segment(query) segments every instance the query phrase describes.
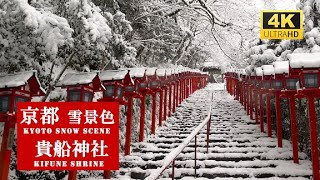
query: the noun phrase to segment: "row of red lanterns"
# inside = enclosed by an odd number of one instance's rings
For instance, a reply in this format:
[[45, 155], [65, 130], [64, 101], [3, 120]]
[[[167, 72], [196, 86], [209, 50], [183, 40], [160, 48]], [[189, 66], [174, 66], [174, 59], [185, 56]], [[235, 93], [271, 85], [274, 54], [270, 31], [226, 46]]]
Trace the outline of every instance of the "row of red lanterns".
[[313, 170], [313, 179], [320, 179], [319, 174], [318, 140], [317, 129], [317, 121], [315, 105], [315, 98], [320, 98], [320, 54], [318, 53], [309, 54], [305, 53], [298, 53], [296, 54], [290, 54], [287, 56], [290, 61], [277, 61], [270, 65], [264, 65], [260, 67], [252, 69], [251, 66], [241, 70], [235, 70], [225, 73], [226, 84], [226, 88], [229, 93], [235, 97], [244, 107], [251, 119], [255, 119], [256, 123], [260, 125], [261, 132], [264, 132], [264, 104], [266, 104], [267, 133], [270, 138], [272, 136], [271, 105], [270, 98], [275, 95], [276, 120], [278, 147], [282, 148], [282, 122], [281, 115], [280, 98], [288, 98], [289, 102], [291, 129], [291, 136], [293, 152], [293, 157], [294, 163], [299, 163], [298, 150], [298, 136], [296, 112], [295, 102], [296, 98], [306, 98], [308, 102], [309, 124], [310, 132], [311, 154]]
[[[145, 99], [148, 94], [152, 96], [152, 134], [155, 134], [156, 128], [156, 102], [157, 92], [160, 97], [159, 114], [159, 126], [175, 111], [177, 106], [192, 93], [198, 89], [207, 85], [208, 74], [195, 70], [187, 68], [173, 69], [139, 68], [130, 68], [132, 69], [108, 70], [100, 72], [72, 73], [66, 74], [64, 78], [56, 85], [66, 89], [67, 93], [66, 101], [73, 102], [92, 102], [95, 92], [103, 91], [103, 97], [97, 101], [114, 102], [119, 102], [119, 104], [127, 106], [126, 127], [125, 155], [130, 155], [131, 133], [133, 106], [133, 98], [137, 98], [141, 100], [140, 115], [140, 125], [139, 142], [143, 141], [144, 136], [145, 108]], [[13, 138], [15, 130], [16, 117], [15, 116], [16, 106], [18, 102], [30, 102], [32, 97], [45, 95], [45, 91], [41, 87], [36, 71], [25, 72], [0, 76], [0, 121], [5, 123], [2, 140], [0, 159], [0, 180], [6, 180], [8, 176], [12, 147]], [[69, 171], [69, 179], [75, 180], [77, 176], [77, 171]], [[108, 179], [111, 173], [107, 170], [103, 176]]]

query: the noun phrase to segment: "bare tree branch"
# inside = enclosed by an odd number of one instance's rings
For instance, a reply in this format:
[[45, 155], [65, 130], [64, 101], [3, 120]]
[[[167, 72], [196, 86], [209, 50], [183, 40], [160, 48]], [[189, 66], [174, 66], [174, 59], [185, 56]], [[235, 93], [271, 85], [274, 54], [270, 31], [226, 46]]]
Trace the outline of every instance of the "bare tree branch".
[[69, 57], [67, 62], [63, 69], [62, 69], [57, 77], [52, 84], [50, 84], [45, 96], [42, 98], [41, 102], [45, 102], [49, 96], [50, 94], [54, 89], [59, 80], [67, 68], [71, 65], [72, 59], [74, 56], [76, 52], [76, 50], [74, 50]]

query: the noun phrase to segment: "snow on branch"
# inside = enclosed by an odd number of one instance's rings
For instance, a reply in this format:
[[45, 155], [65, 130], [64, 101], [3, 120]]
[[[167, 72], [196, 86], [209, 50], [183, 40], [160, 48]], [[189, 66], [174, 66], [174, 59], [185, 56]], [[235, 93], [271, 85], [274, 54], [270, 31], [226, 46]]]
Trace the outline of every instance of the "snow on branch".
[[109, 43], [112, 37], [112, 33], [107, 21], [105, 17], [100, 13], [101, 11], [99, 8], [92, 3], [90, 3], [86, 0], [70, 0], [68, 3], [68, 8], [69, 12], [77, 16], [81, 21], [85, 31], [83, 40], [86, 42], [86, 45], [90, 46], [92, 42], [97, 44], [97, 48], [101, 50], [105, 50], [105, 44]]
[[28, 4], [27, 1], [19, 0], [15, 0], [18, 10], [22, 12], [25, 15], [24, 22], [26, 26], [31, 28], [34, 31], [31, 33], [41, 36], [37, 39], [39, 43], [45, 45], [45, 53], [53, 58], [58, 54], [58, 48], [64, 45], [72, 44], [73, 40], [72, 37], [73, 29], [69, 27], [68, 21], [64, 18], [56, 15], [50, 12], [47, 12], [43, 10], [38, 10]]

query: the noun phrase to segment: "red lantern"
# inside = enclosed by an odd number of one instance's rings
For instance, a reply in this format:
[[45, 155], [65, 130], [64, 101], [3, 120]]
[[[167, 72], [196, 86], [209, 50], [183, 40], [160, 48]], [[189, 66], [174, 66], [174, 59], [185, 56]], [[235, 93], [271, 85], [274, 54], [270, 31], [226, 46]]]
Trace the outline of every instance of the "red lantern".
[[156, 68], [148, 68], [146, 71], [147, 78], [148, 82], [148, 86], [149, 90], [148, 93], [152, 95], [152, 117], [151, 130], [152, 134], [155, 134], [156, 128], [156, 96], [158, 91], [160, 87], [160, 82], [156, 73]]
[[[138, 98], [140, 98], [141, 103], [140, 104], [140, 123], [139, 138], [139, 142], [142, 142], [144, 138], [144, 132], [145, 114], [145, 98], [148, 91], [149, 90], [147, 84], [148, 84], [146, 74], [146, 68], [140, 67], [142, 68], [129, 68], [129, 73], [134, 82], [135, 92], [133, 96], [133, 97]], [[127, 86], [130, 87], [131, 90], [132, 88], [131, 86]]]
[[31, 101], [32, 96], [41, 96], [45, 95], [45, 91], [41, 87], [41, 85], [38, 79], [36, 71], [29, 71], [13, 74], [9, 74], [0, 76], [0, 110], [0, 122], [4, 122], [5, 124], [2, 139], [0, 158], [0, 179], [8, 179], [9, 168], [10, 164], [11, 153], [14, 140], [14, 136], [16, 119], [15, 113], [18, 102], [26, 102]]
[[290, 75], [298, 75], [300, 83], [297, 83], [298, 89], [297, 93], [298, 97], [306, 97], [308, 100], [309, 124], [310, 132], [311, 148], [311, 152], [313, 171], [313, 179], [320, 179], [319, 174], [319, 160], [317, 126], [317, 122], [315, 106], [315, 98], [320, 98], [320, 91], [319, 87], [320, 81], [320, 53], [314, 53], [310, 54], [304, 53], [299, 54], [290, 54], [287, 56], [289, 59], [289, 69]]

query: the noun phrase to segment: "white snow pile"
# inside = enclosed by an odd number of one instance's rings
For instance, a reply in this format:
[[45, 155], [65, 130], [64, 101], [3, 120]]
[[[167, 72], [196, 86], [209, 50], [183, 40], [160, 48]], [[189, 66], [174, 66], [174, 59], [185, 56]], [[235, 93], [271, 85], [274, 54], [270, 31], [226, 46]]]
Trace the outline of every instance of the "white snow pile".
[[218, 62], [210, 61], [206, 61], [205, 63], [204, 61], [203, 67], [211, 67], [220, 68], [220, 66]]
[[286, 50], [282, 52], [280, 57], [278, 57], [277, 61], [288, 61], [287, 54], [291, 54], [293, 52], [290, 50]]
[[289, 61], [277, 61], [273, 63], [275, 74], [284, 74], [282, 73], [288, 74], [289, 72]]
[[255, 54], [259, 54], [268, 48], [267, 47], [266, 45], [260, 45], [258, 46], [254, 46], [249, 49], [248, 54], [249, 55]]
[[320, 53], [320, 46], [318, 45], [314, 45], [311, 50], [311, 53]]
[[156, 70], [158, 69], [154, 68], [147, 68], [146, 73], [147, 76], [152, 76], [156, 74]]
[[37, 73], [36, 71], [28, 71], [26, 72], [22, 72], [14, 74], [10, 74], [2, 75], [0, 77], [0, 88], [4, 88], [17, 87], [24, 85], [26, 85], [28, 80], [35, 74], [37, 78], [36, 72]]
[[254, 69], [254, 72], [256, 76], [263, 76], [263, 71], [261, 67], [258, 67]]
[[157, 69], [156, 72], [157, 76], [162, 77], [166, 76], [166, 69]]
[[320, 53], [296, 53], [292, 54], [288, 54], [288, 56], [290, 67], [295, 68], [316, 68], [320, 67]]
[[104, 71], [103, 71], [99, 74], [100, 78], [101, 81], [116, 80], [123, 80], [128, 72], [128, 70], [106, 70]]
[[143, 67], [140, 67], [136, 68], [132, 68], [120, 69], [123, 70], [129, 70], [130, 77], [133, 78], [140, 78], [144, 77], [146, 70], [147, 69]]
[[174, 70], [170, 69], [166, 69], [166, 74], [167, 76], [171, 76], [172, 75], [172, 71]]
[[263, 75], [274, 75], [275, 72], [274, 69], [273, 65], [264, 65], [261, 67], [263, 71]]
[[277, 46], [275, 50], [275, 54], [277, 54], [281, 53], [289, 48], [291, 44], [291, 41], [289, 40], [283, 40], [283, 42], [282, 40], [278, 46]]
[[58, 82], [56, 86], [60, 87], [60, 86], [77, 85], [79, 84], [80, 85], [92, 83], [93, 79], [98, 75], [98, 72], [85, 72], [83, 73], [70, 73], [66, 74], [62, 80]]
[[255, 54], [251, 55], [251, 57], [253, 61], [254, 65], [257, 62], [261, 62], [266, 63], [275, 61], [277, 57], [275, 55], [273, 50], [272, 49], [268, 49], [264, 51], [263, 50], [263, 54]]

